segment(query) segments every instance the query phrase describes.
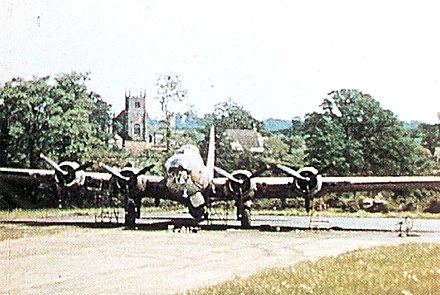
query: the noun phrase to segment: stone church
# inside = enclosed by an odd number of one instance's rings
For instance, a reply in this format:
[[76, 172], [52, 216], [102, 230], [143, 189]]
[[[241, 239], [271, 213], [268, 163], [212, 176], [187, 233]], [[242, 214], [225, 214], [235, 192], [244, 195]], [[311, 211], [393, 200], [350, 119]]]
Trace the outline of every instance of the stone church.
[[139, 95], [131, 95], [130, 90], [127, 96], [125, 93], [125, 109], [119, 115], [114, 118], [114, 123], [115, 127], [114, 130], [122, 139], [123, 148], [131, 152], [140, 152], [148, 148], [148, 114], [146, 110], [146, 91], [141, 91]]

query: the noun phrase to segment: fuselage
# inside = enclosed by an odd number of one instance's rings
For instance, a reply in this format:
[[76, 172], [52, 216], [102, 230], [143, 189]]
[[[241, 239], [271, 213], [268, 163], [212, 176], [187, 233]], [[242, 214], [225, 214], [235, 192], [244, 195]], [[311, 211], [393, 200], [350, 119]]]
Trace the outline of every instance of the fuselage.
[[182, 198], [186, 199], [204, 191], [208, 187], [210, 179], [208, 178], [207, 168], [204, 164], [203, 160], [197, 147], [193, 145], [185, 145], [175, 151], [175, 154], [168, 159], [165, 164], [166, 176], [166, 184], [169, 191], [177, 198]]

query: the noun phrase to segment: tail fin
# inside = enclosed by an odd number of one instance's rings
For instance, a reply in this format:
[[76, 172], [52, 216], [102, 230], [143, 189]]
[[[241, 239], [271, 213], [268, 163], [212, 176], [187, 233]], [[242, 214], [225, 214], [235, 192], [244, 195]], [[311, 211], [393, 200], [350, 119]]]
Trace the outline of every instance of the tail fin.
[[210, 132], [209, 140], [208, 155], [206, 164], [207, 174], [209, 181], [211, 181], [214, 177], [215, 154], [215, 133], [214, 126], [212, 126]]

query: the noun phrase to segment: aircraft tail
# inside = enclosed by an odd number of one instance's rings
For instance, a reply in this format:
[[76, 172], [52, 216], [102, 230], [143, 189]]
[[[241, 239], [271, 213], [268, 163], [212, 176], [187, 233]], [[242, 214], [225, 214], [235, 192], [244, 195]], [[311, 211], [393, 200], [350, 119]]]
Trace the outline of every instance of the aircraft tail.
[[208, 155], [206, 165], [207, 173], [207, 175], [210, 182], [214, 177], [215, 154], [215, 131], [214, 126], [212, 126], [210, 131], [209, 140]]

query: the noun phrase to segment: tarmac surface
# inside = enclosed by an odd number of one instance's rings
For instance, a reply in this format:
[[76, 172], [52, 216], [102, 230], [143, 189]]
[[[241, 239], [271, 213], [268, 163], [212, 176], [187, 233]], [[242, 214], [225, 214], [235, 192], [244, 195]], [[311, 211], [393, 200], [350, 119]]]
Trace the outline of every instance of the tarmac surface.
[[[209, 230], [205, 227], [189, 227], [178, 228], [171, 226], [164, 229], [161, 221], [155, 230], [149, 226], [135, 230], [126, 230], [121, 227], [107, 227], [98, 228], [83, 226], [63, 225], [63, 230], [58, 234], [10, 240], [0, 241], [0, 294], [173, 294], [218, 283], [236, 277], [245, 277], [269, 268], [284, 266], [292, 266], [302, 260], [313, 260], [326, 256], [333, 256], [349, 251], [373, 246], [423, 242], [440, 243], [440, 233], [429, 231], [399, 238], [396, 231], [343, 231], [323, 230], [319, 231], [301, 230], [278, 231], [281, 227], [275, 226], [273, 231], [263, 227], [246, 230], [237, 230], [232, 226], [225, 230]], [[4, 226], [23, 226], [24, 224], [3, 223]]]

